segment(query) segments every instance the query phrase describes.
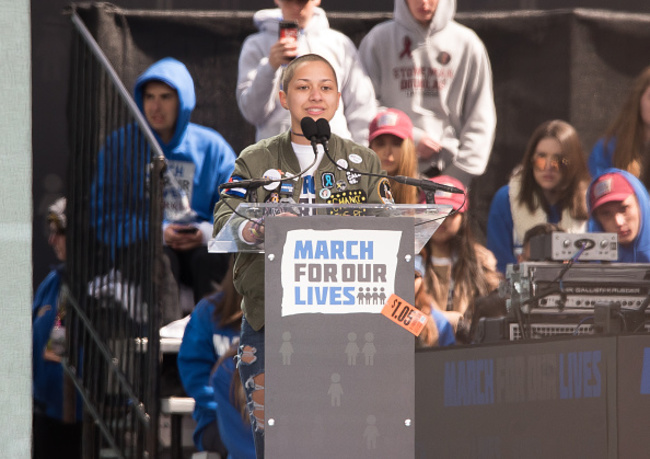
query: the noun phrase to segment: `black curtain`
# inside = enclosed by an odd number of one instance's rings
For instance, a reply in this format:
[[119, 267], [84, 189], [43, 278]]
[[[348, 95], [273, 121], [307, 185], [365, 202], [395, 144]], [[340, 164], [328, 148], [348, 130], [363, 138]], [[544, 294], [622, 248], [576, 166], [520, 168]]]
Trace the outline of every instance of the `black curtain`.
[[[528, 138], [536, 126], [547, 119], [560, 118], [572, 123], [581, 135], [587, 153], [615, 115], [633, 78], [650, 62], [650, 15], [619, 13], [608, 11], [575, 9], [567, 10], [489, 13], [458, 13], [457, 21], [473, 29], [486, 45], [493, 69], [495, 101], [497, 109], [497, 133], [492, 155], [486, 173], [475, 181], [470, 194], [471, 208], [480, 237], [483, 237], [490, 202], [497, 189], [507, 182], [510, 171], [520, 160]], [[252, 21], [252, 12], [236, 11], [149, 11], [120, 9], [111, 4], [77, 4], [77, 10], [113, 64], [128, 89], [132, 88], [136, 77], [153, 62], [166, 56], [175, 57], [186, 64], [195, 81], [197, 104], [192, 121], [217, 129], [238, 152], [254, 141], [254, 129], [240, 116], [235, 97], [238, 57], [243, 39], [256, 31]], [[357, 44], [374, 25], [390, 18], [392, 13], [332, 13], [328, 15], [332, 27], [348, 35]]]

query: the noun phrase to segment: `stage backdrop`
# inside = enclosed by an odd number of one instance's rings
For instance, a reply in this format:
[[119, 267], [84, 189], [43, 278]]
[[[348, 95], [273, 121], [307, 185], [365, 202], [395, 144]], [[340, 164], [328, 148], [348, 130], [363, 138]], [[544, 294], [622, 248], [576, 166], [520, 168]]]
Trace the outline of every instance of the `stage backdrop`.
[[[459, 13], [456, 20], [476, 31], [488, 49], [494, 76], [494, 91], [498, 117], [496, 140], [486, 173], [474, 182], [470, 195], [471, 209], [482, 238], [492, 195], [506, 182], [512, 169], [520, 160], [528, 138], [535, 127], [547, 119], [560, 118], [572, 123], [581, 135], [587, 153], [614, 117], [633, 79], [650, 61], [650, 15], [576, 9], [541, 12]], [[172, 56], [184, 62], [194, 77], [197, 95], [197, 105], [192, 121], [217, 129], [238, 152], [254, 141], [254, 129], [240, 116], [235, 97], [238, 57], [242, 41], [256, 30], [252, 22], [252, 12], [222, 11], [218, 12], [150, 11], [121, 9], [109, 4], [79, 4], [75, 7], [120, 75], [127, 88], [131, 88], [138, 74], [155, 61], [166, 56]], [[357, 44], [374, 25], [390, 18], [390, 13], [333, 13], [328, 15], [332, 27], [348, 35]]]

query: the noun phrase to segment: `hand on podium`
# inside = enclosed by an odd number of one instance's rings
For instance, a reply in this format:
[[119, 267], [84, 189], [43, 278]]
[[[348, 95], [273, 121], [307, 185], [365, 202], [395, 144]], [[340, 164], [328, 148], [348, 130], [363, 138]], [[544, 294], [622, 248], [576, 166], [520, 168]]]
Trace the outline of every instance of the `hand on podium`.
[[[264, 235], [265, 231], [264, 218], [258, 218], [260, 219], [252, 220], [248, 221], [245, 225], [242, 232], [242, 236], [246, 242], [252, 244], [256, 244], [260, 243], [264, 241]], [[283, 212], [274, 216], [278, 217], [295, 217], [298, 215], [288, 212]]]

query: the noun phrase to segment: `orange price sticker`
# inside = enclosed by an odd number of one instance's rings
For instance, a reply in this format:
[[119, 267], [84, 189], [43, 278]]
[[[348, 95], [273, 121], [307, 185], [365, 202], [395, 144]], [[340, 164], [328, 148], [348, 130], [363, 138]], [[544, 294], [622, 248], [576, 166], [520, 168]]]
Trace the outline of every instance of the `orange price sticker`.
[[381, 312], [383, 315], [402, 327], [416, 336], [419, 336], [426, 323], [427, 319], [425, 314], [396, 295], [392, 294], [384, 306]]

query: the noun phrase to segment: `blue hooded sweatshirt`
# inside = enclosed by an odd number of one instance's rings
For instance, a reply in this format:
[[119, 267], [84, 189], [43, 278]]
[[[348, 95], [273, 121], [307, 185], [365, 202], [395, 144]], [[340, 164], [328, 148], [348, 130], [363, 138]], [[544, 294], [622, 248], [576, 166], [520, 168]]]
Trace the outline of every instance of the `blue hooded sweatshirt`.
[[217, 404], [217, 420], [222, 440], [228, 452], [228, 459], [255, 459], [256, 455], [252, 430], [250, 423], [244, 420], [237, 408], [233, 405], [232, 398], [233, 394], [231, 386], [233, 378], [240, 377], [236, 372], [235, 364], [233, 359], [224, 359], [211, 376], [210, 381], [214, 391], [214, 397]]
[[[235, 153], [222, 136], [213, 129], [192, 123], [190, 119], [196, 100], [193, 80], [184, 64], [172, 58], [164, 58], [151, 66], [137, 78], [134, 90], [134, 100], [143, 114], [143, 90], [148, 82], [157, 81], [167, 84], [177, 92], [179, 103], [179, 110], [173, 137], [167, 144], [153, 131], [167, 161], [168, 169], [188, 195], [191, 208], [196, 214], [194, 224], [203, 231], [205, 245], [212, 233], [213, 209], [219, 198], [219, 185], [228, 181], [234, 169]], [[91, 223], [99, 229], [102, 241], [114, 247], [123, 247], [145, 237], [148, 232], [147, 222], [142, 220], [149, 210], [143, 207], [147, 191], [146, 180], [151, 153], [137, 125], [131, 124], [117, 130], [107, 137], [105, 144], [98, 156], [98, 173], [91, 189], [92, 203]], [[128, 202], [124, 197], [124, 193], [131, 197]]]
[[[33, 394], [35, 409], [39, 410], [48, 417], [61, 421], [63, 417], [64, 392], [63, 387], [63, 369], [61, 363], [46, 359], [44, 354], [57, 319], [58, 311], [58, 303], [63, 265], [53, 269], [39, 286], [35, 295], [32, 308], [33, 352]], [[76, 407], [75, 420], [79, 423], [82, 419], [82, 411], [83, 405], [80, 396], [76, 396]]]
[[193, 417], [198, 422], [193, 435], [195, 446], [199, 451], [203, 450], [202, 438], [205, 428], [211, 423], [217, 421], [217, 404], [214, 398], [214, 392], [210, 382], [210, 374], [219, 357], [225, 353], [239, 336], [239, 322], [236, 326], [220, 327], [219, 322], [220, 318], [215, 316], [215, 310], [223, 294], [220, 292], [203, 299], [197, 304], [186, 327], [177, 358], [177, 364], [181, 380], [186, 393], [196, 400]]
[[136, 79], [134, 91], [134, 99], [139, 109], [144, 113], [143, 104], [143, 92], [146, 84], [152, 81], [159, 81], [168, 85], [177, 92], [179, 101], [179, 110], [173, 137], [168, 143], [163, 143], [158, 134], [154, 132], [168, 162], [168, 166], [179, 183], [189, 194], [191, 207], [197, 214], [197, 223], [206, 222], [204, 235], [211, 237], [214, 205], [219, 201], [219, 185], [228, 181], [234, 169], [235, 153], [222, 136], [215, 130], [189, 122], [196, 103], [193, 79], [185, 65], [175, 59], [169, 57], [156, 62]]
[[[613, 173], [622, 175], [632, 187], [635, 193], [639, 205], [640, 219], [640, 225], [637, 236], [632, 244], [626, 245], [619, 244], [618, 249], [619, 253], [618, 262], [635, 263], [650, 263], [650, 197], [644, 185], [633, 175], [625, 171], [614, 168], [605, 169], [602, 174]], [[588, 202], [590, 217], [588, 223], [588, 232], [605, 232], [600, 223], [593, 217], [592, 213], [591, 202]], [[587, 192], [587, 196], [591, 196], [591, 190], [598, 176], [591, 183]]]

